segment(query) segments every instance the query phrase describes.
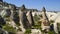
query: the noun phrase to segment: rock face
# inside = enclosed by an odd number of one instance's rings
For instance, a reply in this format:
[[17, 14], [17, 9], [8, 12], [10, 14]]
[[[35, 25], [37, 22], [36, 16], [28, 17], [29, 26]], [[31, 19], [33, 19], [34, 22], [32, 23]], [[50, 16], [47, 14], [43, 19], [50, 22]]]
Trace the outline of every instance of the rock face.
[[19, 21], [19, 16], [17, 12], [15, 12], [17, 11], [13, 12], [13, 19], [15, 23], [16, 24], [20, 26], [19, 22], [20, 20]]
[[49, 27], [49, 22], [48, 18], [46, 14], [46, 10], [45, 7], [43, 7], [42, 12], [42, 16], [43, 16], [42, 21], [42, 25], [43, 29], [42, 27], [43, 31], [44, 29], [48, 29]]
[[6, 21], [4, 20], [5, 19], [0, 16], [0, 25], [5, 25], [6, 23]]
[[31, 26], [34, 25], [34, 19], [33, 21], [32, 11], [28, 11], [27, 16], [27, 18]]

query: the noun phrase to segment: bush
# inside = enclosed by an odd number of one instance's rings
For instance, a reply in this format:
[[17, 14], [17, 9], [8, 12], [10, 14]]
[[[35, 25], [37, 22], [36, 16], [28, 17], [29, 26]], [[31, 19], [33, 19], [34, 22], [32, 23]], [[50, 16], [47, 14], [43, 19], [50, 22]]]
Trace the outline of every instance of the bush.
[[11, 25], [7, 24], [4, 26], [3, 25], [3, 29], [10, 33], [14, 33], [15, 34], [16, 33], [16, 29], [14, 29]]
[[50, 24], [55, 22], [54, 21], [54, 20], [50, 20]]
[[31, 34], [31, 29], [26, 29], [25, 34]]
[[48, 34], [55, 34], [54, 31], [49, 31]]

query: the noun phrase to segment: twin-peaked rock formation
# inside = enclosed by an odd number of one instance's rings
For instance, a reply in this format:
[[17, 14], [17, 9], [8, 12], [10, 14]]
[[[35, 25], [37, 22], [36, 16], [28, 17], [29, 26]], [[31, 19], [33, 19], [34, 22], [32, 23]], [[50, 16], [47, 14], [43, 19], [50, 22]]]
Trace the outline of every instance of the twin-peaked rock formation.
[[[33, 20], [32, 12], [37, 11], [37, 10], [34, 9], [26, 9], [25, 6], [23, 4], [22, 7], [17, 7], [14, 5], [13, 4], [8, 4], [9, 3], [3, 2], [2, 0], [0, 0], [0, 10], [3, 10], [0, 13], [1, 14], [1, 17], [3, 15], [3, 17], [7, 14], [7, 16], [9, 16], [10, 17], [10, 21], [11, 21], [10, 23], [13, 21], [13, 24], [15, 22], [21, 24], [21, 27], [24, 28], [22, 29], [23, 30], [23, 29], [28, 29], [28, 28], [31, 28], [34, 25], [34, 20]], [[42, 29], [46, 29], [49, 28], [49, 21], [46, 15], [46, 11], [45, 8], [43, 7], [43, 10], [42, 10], [42, 16], [44, 17], [42, 18]], [[18, 13], [18, 16], [16, 15]], [[1, 7], [3, 7], [1, 8]], [[4, 14], [4, 13], [6, 13]], [[4, 11], [3, 11], [4, 10]], [[2, 14], [3, 13], [3, 14]]]

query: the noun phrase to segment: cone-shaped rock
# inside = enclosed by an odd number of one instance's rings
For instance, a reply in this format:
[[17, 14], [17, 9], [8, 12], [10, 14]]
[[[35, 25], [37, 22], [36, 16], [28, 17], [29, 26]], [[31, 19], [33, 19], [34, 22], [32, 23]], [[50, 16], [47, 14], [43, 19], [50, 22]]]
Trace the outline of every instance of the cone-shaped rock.
[[25, 29], [30, 28], [30, 24], [27, 18], [25, 11], [23, 10], [25, 10], [22, 6], [20, 13], [20, 20], [22, 24]]
[[44, 26], [49, 26], [49, 22], [48, 18], [46, 14], [46, 10], [44, 6], [42, 10], [43, 22]]
[[42, 18], [43, 16], [42, 21], [42, 29], [44, 30], [46, 30], [44, 29], [49, 30], [50, 27], [48, 26], [50, 25], [49, 22], [48, 18], [46, 14], [46, 10], [45, 7], [43, 7], [42, 12]]

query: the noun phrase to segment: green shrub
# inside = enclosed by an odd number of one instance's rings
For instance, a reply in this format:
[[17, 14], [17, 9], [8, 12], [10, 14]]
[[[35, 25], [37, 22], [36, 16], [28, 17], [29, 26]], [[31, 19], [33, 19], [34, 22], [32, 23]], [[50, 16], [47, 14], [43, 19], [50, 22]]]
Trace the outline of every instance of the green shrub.
[[3, 26], [3, 29], [9, 32], [10, 33], [14, 33], [15, 34], [16, 33], [16, 29], [11, 26], [12, 25], [6, 24], [7, 25]]
[[48, 34], [55, 34], [54, 31], [49, 31]]
[[50, 20], [50, 22], [49, 20], [50, 24], [55, 22], [53, 21], [55, 20]]
[[26, 29], [25, 34], [31, 34], [31, 29]]

